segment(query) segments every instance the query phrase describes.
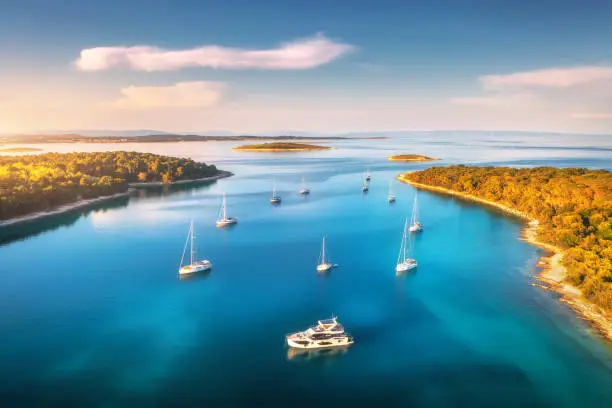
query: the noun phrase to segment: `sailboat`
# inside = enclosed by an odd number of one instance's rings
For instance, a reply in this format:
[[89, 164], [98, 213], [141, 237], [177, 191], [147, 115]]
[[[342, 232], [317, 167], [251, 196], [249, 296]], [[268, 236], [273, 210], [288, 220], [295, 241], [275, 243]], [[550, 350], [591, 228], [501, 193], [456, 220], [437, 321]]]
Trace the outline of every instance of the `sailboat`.
[[367, 175], [365, 178], [364, 176], [364, 180], [362, 184], [362, 191], [365, 193], [369, 191], [369, 180]]
[[392, 188], [392, 181], [389, 182], [389, 187], [388, 202], [391, 203], [395, 202], [396, 201], [396, 197], [393, 193]]
[[306, 186], [304, 177], [302, 177], [301, 185], [300, 188], [299, 193], [302, 195], [309, 195], [310, 193], [310, 189]]
[[328, 257], [326, 257], [326, 239], [324, 235], [322, 239], [322, 244], [320, 258], [319, 263], [316, 268], [318, 272], [327, 272], [336, 266], [338, 266], [331, 263]]
[[231, 225], [237, 223], [237, 219], [233, 217], [228, 217], [227, 214], [226, 197], [224, 192], [223, 195], [222, 204], [219, 213], [219, 218], [216, 222], [216, 226], [218, 227], [222, 227]]
[[408, 222], [406, 218], [404, 226], [401, 244], [396, 268], [396, 272], [401, 273], [413, 269], [417, 267], [417, 262], [415, 259], [407, 257], [408, 247], [409, 243], [408, 230]]
[[280, 195], [277, 194], [276, 189], [275, 178], [273, 181], [273, 189], [272, 196], [270, 200], [271, 203], [274, 204], [278, 204], [282, 202]]
[[[213, 267], [209, 260], [197, 260], [196, 250], [194, 244], [195, 238], [195, 234], [193, 221], [191, 221], [190, 227], [186, 243], [184, 249], [179, 268], [179, 275], [186, 275], [209, 270]], [[183, 265], [188, 246], [189, 246], [190, 250], [189, 264], [184, 266]]]
[[366, 171], [365, 179], [367, 182], [371, 181], [371, 176], [368, 168]]
[[419, 232], [423, 230], [423, 225], [418, 220], [418, 212], [417, 197], [417, 193], [415, 189], [415, 195], [412, 213], [409, 230], [411, 232]]

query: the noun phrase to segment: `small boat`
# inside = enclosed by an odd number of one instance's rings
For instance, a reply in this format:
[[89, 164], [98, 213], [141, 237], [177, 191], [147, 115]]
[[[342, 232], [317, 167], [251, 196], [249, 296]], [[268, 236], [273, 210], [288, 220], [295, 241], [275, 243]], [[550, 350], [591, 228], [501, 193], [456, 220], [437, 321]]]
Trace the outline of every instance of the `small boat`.
[[[195, 273], [207, 271], [211, 269], [212, 265], [210, 261], [205, 259], [201, 260], [197, 260], [196, 250], [194, 245], [195, 237], [195, 233], [193, 221], [191, 221], [190, 227], [186, 243], [184, 249], [179, 269], [179, 275], [187, 275]], [[190, 248], [190, 264], [183, 266], [183, 264], [188, 245]]]
[[316, 268], [318, 272], [327, 272], [333, 268], [337, 266], [337, 265], [331, 263], [328, 256], [326, 258], [326, 240], [325, 235], [322, 239], [322, 243], [321, 252], [320, 256], [319, 263]]
[[226, 197], [224, 192], [223, 195], [222, 204], [219, 213], [219, 218], [216, 222], [216, 226], [218, 227], [222, 227], [231, 225], [236, 224], [238, 220], [236, 218], [227, 216], [226, 201]]
[[309, 195], [310, 193], [310, 189], [306, 186], [304, 177], [302, 177], [301, 185], [300, 188], [299, 193], [302, 195]]
[[304, 331], [287, 335], [286, 340], [289, 347], [299, 349], [322, 349], [340, 347], [345, 347], [354, 343], [353, 337], [348, 333], [346, 333], [343, 326], [339, 324], [336, 317], [332, 317], [331, 319], [319, 320], [316, 326], [312, 326]]
[[396, 197], [393, 193], [392, 188], [392, 181], [390, 181], [389, 186], [388, 202], [391, 203], [395, 202], [396, 201]]
[[404, 226], [401, 245], [396, 268], [397, 273], [405, 272], [412, 269], [416, 268], [418, 264], [417, 263], [416, 259], [411, 258], [407, 257], [408, 247], [409, 243], [408, 230], [408, 223], [406, 219]]
[[417, 197], [417, 193], [415, 189], [415, 195], [412, 213], [409, 230], [411, 232], [419, 232], [423, 230], [423, 224], [418, 221], [418, 212]]
[[271, 203], [273, 204], [277, 204], [281, 203], [282, 199], [281, 199], [280, 195], [278, 195], [276, 191], [275, 178], [273, 181], [273, 189], [272, 196], [270, 200]]
[[365, 179], [367, 182], [371, 181], [371, 175], [369, 171], [369, 169], [366, 170]]
[[366, 177], [364, 177], [364, 180], [362, 184], [362, 190], [364, 193], [369, 191], [369, 179]]

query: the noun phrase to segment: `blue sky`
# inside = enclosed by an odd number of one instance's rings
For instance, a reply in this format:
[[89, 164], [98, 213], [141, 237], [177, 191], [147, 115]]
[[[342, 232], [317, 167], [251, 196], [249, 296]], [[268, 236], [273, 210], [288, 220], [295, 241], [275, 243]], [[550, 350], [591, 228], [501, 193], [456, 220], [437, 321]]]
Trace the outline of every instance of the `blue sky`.
[[[339, 0], [335, 1], [151, 1], [0, 0], [0, 133], [56, 129], [94, 128], [115, 129], [152, 128], [171, 131], [199, 131], [221, 129], [243, 132], [290, 130], [330, 132], [410, 129], [501, 129], [612, 133], [612, 1], [498, 1], [494, 0], [402, 1]], [[223, 63], [219, 64], [218, 52], [223, 52]], [[272, 55], [251, 54], [272, 51]]]

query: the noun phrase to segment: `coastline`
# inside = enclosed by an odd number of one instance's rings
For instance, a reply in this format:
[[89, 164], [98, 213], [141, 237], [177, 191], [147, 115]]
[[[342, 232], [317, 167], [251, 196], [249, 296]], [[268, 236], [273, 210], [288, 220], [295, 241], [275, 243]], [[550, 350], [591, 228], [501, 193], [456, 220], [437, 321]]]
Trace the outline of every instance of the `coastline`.
[[388, 156], [387, 160], [389, 161], [400, 162], [425, 162], [436, 161], [441, 160], [438, 158], [419, 158], [405, 159], [399, 158], [396, 156]]
[[400, 181], [418, 188], [455, 196], [467, 200], [495, 207], [500, 210], [528, 221], [522, 232], [522, 239], [530, 244], [541, 248], [549, 253], [541, 257], [537, 267], [543, 268], [535, 277], [540, 283], [534, 285], [546, 290], [551, 290], [560, 295], [560, 301], [565, 303], [577, 314], [579, 318], [587, 321], [594, 330], [607, 340], [612, 341], [612, 316], [608, 316], [596, 306], [582, 296], [580, 289], [564, 282], [567, 272], [562, 263], [564, 252], [562, 248], [546, 243], [538, 241], [537, 232], [540, 227], [538, 220], [525, 213], [504, 205], [475, 196], [436, 186], [431, 186], [406, 179], [403, 173], [396, 178]]
[[65, 213], [85, 208], [89, 206], [121, 197], [128, 196], [138, 187], [150, 187], [177, 184], [185, 184], [211, 181], [231, 176], [234, 174], [230, 172], [221, 170], [217, 175], [205, 178], [189, 180], [182, 180], [166, 184], [160, 182], [144, 183], [128, 183], [128, 190], [120, 193], [88, 199], [84, 199], [57, 207], [46, 211], [42, 211], [33, 213], [4, 220], [0, 220], [0, 228], [16, 225], [29, 222], [48, 217]]
[[233, 148], [232, 150], [240, 151], [259, 152], [293, 152], [312, 151], [316, 151], [329, 150], [332, 148], [328, 147], [324, 147], [320, 148], [297, 148], [277, 149], [271, 148], [269, 149], [265, 148], [259, 149], [237, 148]]
[[196, 183], [212, 181], [232, 176], [234, 174], [228, 171], [220, 170], [217, 175], [198, 179], [180, 180], [168, 183], [158, 182], [142, 182], [128, 183], [129, 188], [154, 187], [158, 187], [170, 185], [175, 185]]
[[0, 221], [0, 228], [17, 225], [23, 223], [29, 222], [48, 217], [81, 209], [103, 202], [130, 195], [133, 191], [129, 188], [126, 192], [118, 193], [112, 195], [102, 196], [90, 199], [84, 199], [71, 203], [63, 205], [47, 211], [42, 211], [29, 214]]

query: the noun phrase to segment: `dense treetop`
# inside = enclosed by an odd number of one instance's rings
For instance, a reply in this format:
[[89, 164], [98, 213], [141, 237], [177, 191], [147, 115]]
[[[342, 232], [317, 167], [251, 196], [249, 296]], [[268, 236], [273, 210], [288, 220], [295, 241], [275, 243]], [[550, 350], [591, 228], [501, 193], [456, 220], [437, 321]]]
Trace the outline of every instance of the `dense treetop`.
[[215, 166], [196, 162], [190, 159], [177, 158], [152, 154], [120, 151], [121, 152], [75, 153], [60, 154], [55, 153], [21, 156], [0, 156], [0, 220], [48, 209], [84, 198], [92, 198], [127, 191], [129, 182], [151, 182], [156, 181], [167, 183], [180, 180], [201, 178], [216, 175], [218, 171]]
[[501, 167], [479, 167], [451, 166], [447, 167], [434, 167], [421, 171], [404, 174], [407, 180], [457, 191], [505, 205], [526, 213], [540, 222], [539, 240], [565, 249], [563, 261], [568, 271], [567, 280], [581, 289], [587, 298], [608, 311], [612, 311], [612, 171], [572, 168], [562, 169], [547, 167], [524, 169]]

